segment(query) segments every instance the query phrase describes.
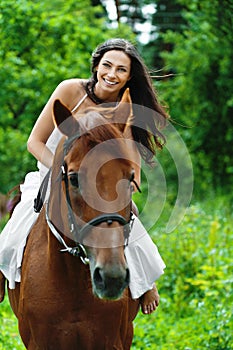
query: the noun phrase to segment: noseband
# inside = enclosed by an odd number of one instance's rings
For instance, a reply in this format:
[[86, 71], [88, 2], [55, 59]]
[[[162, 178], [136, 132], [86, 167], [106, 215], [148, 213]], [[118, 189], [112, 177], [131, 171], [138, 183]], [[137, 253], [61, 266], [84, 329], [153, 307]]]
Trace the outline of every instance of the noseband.
[[[125, 247], [128, 243], [129, 237], [132, 227], [134, 220], [132, 214], [132, 209], [130, 212], [130, 217], [128, 222], [121, 214], [115, 213], [107, 213], [99, 215], [95, 217], [82, 226], [79, 226], [76, 221], [72, 207], [69, 191], [67, 168], [65, 161], [61, 167], [62, 176], [62, 180], [65, 184], [66, 201], [68, 212], [68, 219], [70, 231], [76, 243], [76, 247], [68, 247], [64, 240], [59, 233], [49, 218], [49, 206], [47, 202], [46, 215], [46, 219], [49, 227], [52, 232], [59, 241], [65, 248], [60, 251], [67, 252], [75, 256], [79, 257], [84, 264], [88, 264], [89, 262], [85, 248], [81, 242], [83, 241], [84, 237], [88, 232], [92, 228], [101, 224], [102, 223], [106, 223], [110, 226], [114, 222], [118, 222], [119, 224], [124, 226], [124, 231]], [[63, 149], [64, 153], [64, 159], [67, 154], [75, 141], [80, 138], [80, 134], [76, 134], [66, 140], [65, 140]], [[140, 190], [137, 184], [134, 179], [130, 180], [135, 184], [140, 192]], [[75, 233], [78, 233], [78, 243], [75, 237]]]

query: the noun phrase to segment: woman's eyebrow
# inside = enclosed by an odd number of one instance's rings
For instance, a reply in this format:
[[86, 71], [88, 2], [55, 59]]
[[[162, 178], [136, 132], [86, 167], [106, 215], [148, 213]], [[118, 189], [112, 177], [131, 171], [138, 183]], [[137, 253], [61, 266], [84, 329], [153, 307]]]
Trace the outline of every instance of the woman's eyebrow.
[[[112, 62], [106, 59], [103, 61], [106, 62], [110, 64], [114, 64]], [[127, 66], [123, 65], [118, 65], [118, 67], [122, 67], [127, 68]]]

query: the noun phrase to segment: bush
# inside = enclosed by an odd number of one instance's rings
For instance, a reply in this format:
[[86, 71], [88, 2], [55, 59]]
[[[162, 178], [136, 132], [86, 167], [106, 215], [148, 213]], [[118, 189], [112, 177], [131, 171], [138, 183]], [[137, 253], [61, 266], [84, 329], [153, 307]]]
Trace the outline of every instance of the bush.
[[231, 242], [233, 237], [231, 208], [227, 200], [223, 199], [215, 199], [215, 207], [212, 201], [201, 204], [196, 204], [191, 206], [182, 223], [175, 231], [168, 235], [163, 233], [163, 226], [158, 227], [152, 234], [167, 265], [164, 275], [158, 280], [157, 284], [161, 298], [160, 305], [157, 311], [148, 318], [139, 313], [135, 321], [135, 335], [132, 349], [136, 350], [140, 349], [161, 350], [197, 349], [226, 350], [233, 349], [233, 339], [232, 335], [233, 323], [232, 307], [233, 265], [232, 258], [233, 250]]

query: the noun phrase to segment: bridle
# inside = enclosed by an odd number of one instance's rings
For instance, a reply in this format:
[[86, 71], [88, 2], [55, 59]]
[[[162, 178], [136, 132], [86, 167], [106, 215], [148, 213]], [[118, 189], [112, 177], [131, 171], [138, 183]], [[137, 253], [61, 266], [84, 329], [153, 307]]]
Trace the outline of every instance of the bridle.
[[[133, 224], [134, 220], [132, 210], [130, 210], [130, 217], [128, 221], [121, 215], [117, 213], [107, 213], [99, 215], [95, 217], [86, 223], [82, 226], [79, 226], [75, 218], [71, 202], [69, 191], [69, 182], [66, 163], [63, 160], [63, 164], [61, 167], [62, 181], [64, 181], [65, 187], [66, 200], [67, 212], [68, 219], [70, 232], [73, 238], [76, 243], [76, 247], [69, 247], [59, 233], [52, 222], [49, 217], [49, 202], [47, 202], [46, 211], [46, 220], [49, 227], [51, 231], [58, 240], [65, 248], [60, 250], [63, 252], [67, 252], [75, 256], [79, 257], [84, 264], [88, 264], [89, 261], [86, 250], [84, 246], [81, 242], [83, 241], [84, 237], [92, 227], [97, 226], [105, 222], [110, 226], [113, 222], [118, 222], [119, 224], [124, 226], [124, 236], [125, 242], [124, 246], [128, 246], [129, 237]], [[71, 148], [74, 142], [82, 136], [78, 133], [65, 140], [63, 147], [64, 159], [67, 154]], [[133, 177], [130, 181], [134, 183], [138, 190], [141, 191]], [[78, 233], [78, 243], [75, 237], [75, 233]], [[76, 174], [78, 177], [78, 173], [72, 173], [73, 175]]]

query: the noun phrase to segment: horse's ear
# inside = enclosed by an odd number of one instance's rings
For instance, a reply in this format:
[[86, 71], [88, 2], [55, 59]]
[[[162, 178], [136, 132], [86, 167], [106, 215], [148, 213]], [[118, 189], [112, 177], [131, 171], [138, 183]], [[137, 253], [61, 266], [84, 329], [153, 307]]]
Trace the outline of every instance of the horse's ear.
[[54, 115], [54, 123], [63, 134], [67, 136], [70, 136], [74, 134], [78, 131], [78, 124], [77, 120], [73, 117], [72, 113], [66, 106], [62, 104], [60, 100], [56, 99], [54, 103], [53, 109]]
[[113, 119], [114, 123], [122, 133], [123, 133], [125, 129], [130, 123], [130, 119], [132, 118], [133, 114], [132, 103], [130, 95], [129, 88], [127, 88], [124, 93], [120, 102], [117, 107], [114, 108]]

